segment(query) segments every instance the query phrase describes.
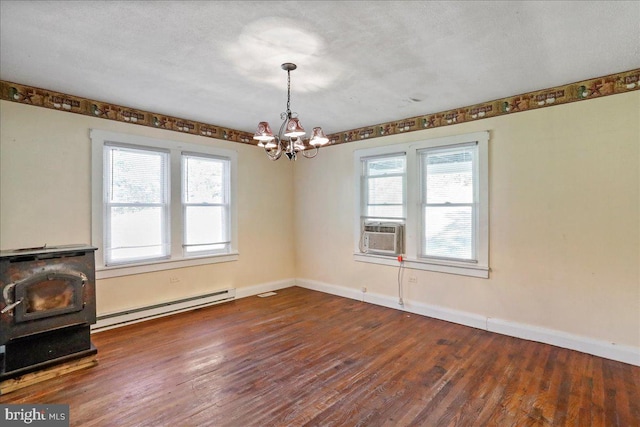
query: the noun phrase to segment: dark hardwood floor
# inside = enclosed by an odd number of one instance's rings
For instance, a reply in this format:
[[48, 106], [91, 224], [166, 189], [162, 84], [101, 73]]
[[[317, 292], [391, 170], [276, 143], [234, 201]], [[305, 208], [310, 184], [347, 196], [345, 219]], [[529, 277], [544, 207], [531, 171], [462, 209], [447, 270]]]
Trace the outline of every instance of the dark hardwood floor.
[[640, 418], [640, 367], [634, 366], [547, 345], [526, 341], [295, 287], [278, 291], [278, 295], [266, 298], [251, 297], [202, 309], [94, 334], [93, 341], [98, 348], [99, 366], [58, 377], [0, 397], [2, 403], [70, 403], [72, 426], [520, 426], [638, 426]]

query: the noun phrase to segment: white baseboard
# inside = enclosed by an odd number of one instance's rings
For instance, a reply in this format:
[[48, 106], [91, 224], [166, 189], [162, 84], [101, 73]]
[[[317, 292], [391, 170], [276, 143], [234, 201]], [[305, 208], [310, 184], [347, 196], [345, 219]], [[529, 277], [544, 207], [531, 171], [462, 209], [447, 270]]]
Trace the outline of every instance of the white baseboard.
[[382, 306], [451, 322], [481, 329], [486, 329], [486, 319], [482, 316], [469, 313], [405, 300], [403, 305], [400, 305], [398, 299], [385, 295], [368, 292], [364, 294], [355, 289], [337, 286], [315, 281], [303, 279], [297, 279], [295, 285], [305, 288], [362, 301]]
[[640, 348], [623, 345], [572, 334], [561, 331], [507, 321], [506, 320], [489, 318], [487, 321], [487, 330], [502, 334], [553, 345], [601, 357], [626, 363], [640, 367]]
[[98, 316], [97, 323], [91, 327], [92, 332], [96, 332], [220, 303], [263, 293], [296, 286], [400, 310], [514, 337], [548, 344], [634, 365], [640, 367], [640, 348], [622, 345], [571, 334], [561, 331], [494, 318], [490, 318], [467, 312], [405, 300], [403, 305], [400, 305], [398, 299], [387, 295], [372, 293], [362, 293], [356, 289], [338, 286], [316, 281], [303, 279], [288, 279], [240, 288], [224, 290], [201, 296], [114, 313], [110, 313]]
[[356, 289], [343, 287], [306, 279], [296, 279], [296, 285], [301, 287], [404, 311], [489, 331], [505, 335], [552, 345], [634, 365], [640, 367], [640, 348], [622, 345], [571, 334], [561, 331], [493, 318], [488, 318], [476, 314], [420, 303], [405, 300], [404, 305], [400, 305], [398, 299], [390, 296], [372, 293], [362, 293]]

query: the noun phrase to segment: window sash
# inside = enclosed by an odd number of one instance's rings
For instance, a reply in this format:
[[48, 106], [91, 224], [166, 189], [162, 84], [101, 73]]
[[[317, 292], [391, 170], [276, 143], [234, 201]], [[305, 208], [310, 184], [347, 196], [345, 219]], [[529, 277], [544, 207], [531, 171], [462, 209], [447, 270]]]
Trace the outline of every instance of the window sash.
[[[406, 193], [406, 153], [394, 153], [375, 156], [369, 156], [361, 159], [361, 220], [399, 221], [403, 223], [406, 219], [406, 202], [407, 198]], [[373, 182], [380, 183], [385, 182], [390, 182], [390, 187], [394, 185], [394, 178], [400, 178], [400, 202], [385, 202], [377, 203], [371, 200], [371, 192], [374, 188]], [[371, 173], [370, 167], [371, 163], [386, 159], [395, 159], [402, 159], [402, 172], [376, 173]], [[384, 185], [378, 185], [377, 188], [384, 187]], [[396, 214], [396, 208], [400, 208], [398, 212]], [[390, 194], [392, 200], [394, 195]]]
[[[103, 146], [104, 157], [104, 176], [105, 184], [103, 188], [104, 248], [105, 265], [109, 266], [155, 260], [163, 260], [170, 257], [169, 219], [170, 200], [169, 183], [169, 153], [165, 150], [118, 144], [108, 143]], [[160, 162], [158, 174], [154, 186], [158, 186], [159, 202], [130, 201], [126, 202], [114, 202], [115, 184], [118, 179], [136, 179], [135, 173], [121, 175], [116, 166], [114, 156], [118, 153], [127, 153], [141, 155], [157, 156]], [[140, 167], [141, 172], [149, 173], [149, 169]], [[136, 194], [126, 193], [128, 199]], [[147, 226], [155, 223], [155, 230]], [[139, 166], [132, 160], [131, 167]], [[142, 229], [147, 230], [146, 234], [139, 233]], [[145, 189], [140, 187], [139, 192], [143, 193]], [[140, 228], [141, 223], [147, 225]], [[135, 182], [129, 185], [134, 187]], [[149, 212], [156, 213], [150, 216]], [[135, 196], [130, 199], [135, 200]]]
[[[229, 219], [228, 207], [224, 205], [216, 205], [184, 204], [184, 240], [182, 246], [185, 256], [190, 256], [215, 253], [223, 253], [228, 251], [231, 241], [229, 238], [228, 225]], [[220, 208], [217, 223], [220, 227], [207, 228], [203, 230], [201, 227], [192, 227], [189, 219], [192, 218], [196, 222], [190, 212], [205, 211], [213, 210], [215, 208]]]
[[[183, 240], [182, 245], [184, 257], [226, 253], [230, 251], [231, 240], [230, 236], [231, 232], [230, 215], [230, 158], [182, 152], [182, 184]], [[190, 160], [212, 161], [222, 166], [220, 189], [221, 193], [219, 197], [209, 198], [209, 200], [220, 200], [220, 202], [198, 202], [188, 201], [190, 192], [189, 185], [190, 170], [188, 166]], [[204, 212], [212, 211], [215, 218], [216, 208], [220, 208], [217, 221], [207, 224]], [[199, 211], [200, 215], [194, 215]], [[215, 183], [208, 182], [214, 186]]]
[[[418, 257], [426, 259], [436, 259], [476, 263], [478, 259], [478, 233], [479, 215], [478, 155], [477, 142], [422, 149], [418, 151], [419, 163], [420, 198], [421, 209], [420, 228], [421, 243]], [[453, 193], [444, 198], [430, 195], [432, 199], [440, 199], [439, 203], [429, 202], [430, 192], [435, 192], [440, 188], [434, 188], [437, 184], [429, 184], [430, 165], [428, 161], [430, 156], [448, 154], [470, 154], [471, 168], [471, 200], [466, 203], [448, 201], [468, 198], [468, 186], [461, 186], [457, 183], [448, 183]], [[455, 170], [440, 167], [440, 173], [455, 174]], [[464, 179], [464, 171], [458, 177], [454, 177], [449, 181], [459, 181]], [[460, 208], [468, 208], [469, 216], [468, 220], [461, 215], [464, 210]], [[439, 210], [441, 214], [448, 209], [448, 215], [437, 216], [433, 214]], [[428, 211], [432, 211], [432, 220], [428, 219]], [[438, 169], [433, 165], [430, 169]], [[453, 227], [457, 222], [458, 226]]]

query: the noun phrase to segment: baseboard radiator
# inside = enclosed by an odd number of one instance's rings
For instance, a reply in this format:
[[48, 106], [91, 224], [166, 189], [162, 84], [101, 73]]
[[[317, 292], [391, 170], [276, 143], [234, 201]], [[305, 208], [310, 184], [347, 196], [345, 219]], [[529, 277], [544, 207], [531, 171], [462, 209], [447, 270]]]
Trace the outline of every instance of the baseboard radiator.
[[156, 318], [230, 301], [235, 299], [235, 288], [233, 288], [177, 300], [159, 304], [116, 312], [97, 316], [97, 323], [90, 328], [92, 332], [101, 331]]

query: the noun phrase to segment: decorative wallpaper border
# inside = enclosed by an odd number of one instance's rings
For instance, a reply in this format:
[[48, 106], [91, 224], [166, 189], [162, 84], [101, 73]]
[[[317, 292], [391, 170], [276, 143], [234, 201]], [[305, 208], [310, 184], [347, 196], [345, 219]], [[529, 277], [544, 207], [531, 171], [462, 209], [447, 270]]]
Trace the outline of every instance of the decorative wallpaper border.
[[[330, 145], [339, 144], [403, 133], [451, 125], [504, 115], [628, 92], [640, 89], [640, 69], [628, 71], [500, 99], [466, 107], [389, 122], [350, 130], [329, 135]], [[252, 133], [130, 108], [10, 82], [0, 80], [0, 99], [95, 117], [224, 140], [253, 145], [257, 145]]]
[[242, 131], [170, 116], [135, 109], [42, 89], [6, 81], [0, 79], [0, 99], [6, 100], [73, 113], [145, 126], [214, 138], [255, 145], [257, 141], [253, 140], [253, 134]]
[[511, 114], [579, 101], [628, 92], [640, 89], [640, 68], [629, 71], [610, 75], [551, 88], [500, 99], [466, 107], [389, 122], [367, 127], [350, 130], [329, 136], [332, 145], [379, 137], [469, 122], [487, 118]]

